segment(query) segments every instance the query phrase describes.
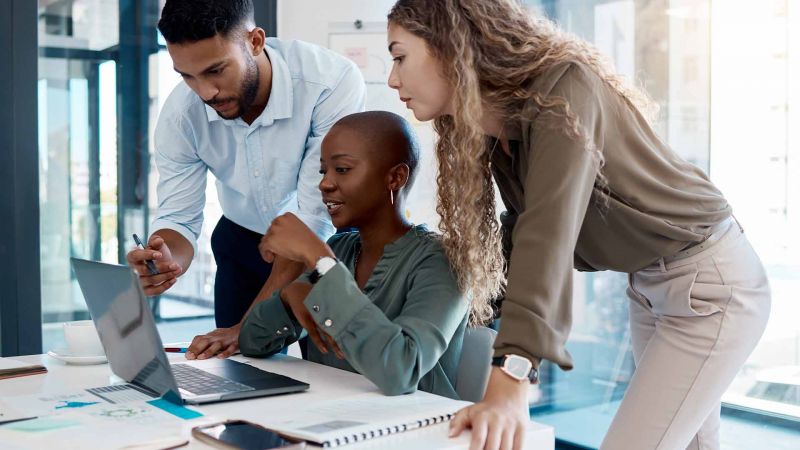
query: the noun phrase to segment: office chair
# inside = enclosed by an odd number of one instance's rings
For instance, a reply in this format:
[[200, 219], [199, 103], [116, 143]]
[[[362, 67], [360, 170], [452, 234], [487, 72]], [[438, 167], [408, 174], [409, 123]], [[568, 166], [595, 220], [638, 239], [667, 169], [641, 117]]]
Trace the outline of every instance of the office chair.
[[484, 394], [490, 371], [490, 364], [493, 352], [493, 345], [497, 332], [487, 327], [468, 327], [465, 332], [462, 347], [462, 352], [458, 368], [456, 383], [456, 392], [462, 400], [476, 402], [481, 400]]

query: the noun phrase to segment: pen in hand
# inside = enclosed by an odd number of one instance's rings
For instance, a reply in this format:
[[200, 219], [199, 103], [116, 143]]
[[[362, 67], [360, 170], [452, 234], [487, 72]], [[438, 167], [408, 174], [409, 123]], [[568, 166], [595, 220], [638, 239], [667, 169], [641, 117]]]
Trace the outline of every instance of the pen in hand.
[[[153, 260], [145, 260], [145, 263], [150, 273], [150, 275], [158, 275], [159, 273], [157, 269]], [[139, 237], [134, 233], [133, 238], [136, 243], [141, 249], [145, 249], [145, 247]]]

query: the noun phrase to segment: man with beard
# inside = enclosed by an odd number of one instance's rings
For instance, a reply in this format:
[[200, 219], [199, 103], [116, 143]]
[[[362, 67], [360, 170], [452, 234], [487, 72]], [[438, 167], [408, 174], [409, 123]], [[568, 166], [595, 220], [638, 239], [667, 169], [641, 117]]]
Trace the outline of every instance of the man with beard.
[[[318, 190], [321, 140], [333, 124], [341, 117], [364, 109], [365, 85], [358, 69], [348, 60], [328, 50], [302, 42], [266, 38], [263, 28], [255, 27], [252, 0], [167, 0], [158, 25], [176, 70], [183, 79], [164, 103], [155, 131], [155, 159], [159, 174], [157, 190], [159, 205], [146, 248], [128, 252], [127, 263], [137, 271], [146, 295], [158, 295], [170, 289], [191, 264], [203, 221], [207, 171], [213, 172], [223, 215], [212, 233], [211, 244], [217, 267], [215, 283], [215, 314], [217, 330], [195, 338], [186, 355], [189, 359], [231, 355], [237, 350], [240, 323], [252, 304], [295, 279], [302, 271], [303, 265], [279, 257], [271, 265], [262, 260], [257, 246], [274, 218], [291, 211], [324, 241], [334, 230]], [[159, 273], [153, 276], [145, 263], [152, 259]]]

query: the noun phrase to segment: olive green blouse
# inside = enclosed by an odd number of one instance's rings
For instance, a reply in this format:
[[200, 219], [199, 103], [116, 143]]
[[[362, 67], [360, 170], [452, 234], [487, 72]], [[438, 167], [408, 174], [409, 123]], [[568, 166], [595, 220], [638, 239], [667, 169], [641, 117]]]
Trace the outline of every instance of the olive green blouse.
[[[414, 226], [409, 232], [384, 248], [383, 255], [375, 267], [362, 292], [354, 279], [354, 265], [361, 243], [358, 232], [335, 234], [328, 242], [339, 262], [320, 279], [311, 290], [304, 303], [320, 329], [332, 337], [346, 356], [346, 360], [340, 360], [331, 352], [323, 354], [313, 345], [308, 346], [308, 360], [363, 374], [388, 395], [409, 393], [417, 389], [453, 398], [458, 398], [455, 390], [456, 376], [467, 319], [469, 303], [459, 290], [437, 235], [428, 231], [424, 226]], [[299, 339], [304, 330], [276, 295], [255, 306], [246, 319], [239, 337], [240, 349], [245, 356], [270, 356]]]
[[[574, 268], [586, 271], [611, 270], [632, 273], [705, 239], [711, 227], [732, 216], [732, 209], [720, 192], [700, 169], [685, 161], [660, 140], [638, 110], [621, 97], [586, 66], [572, 62], [558, 65], [534, 81], [534, 87], [543, 97], [558, 96], [565, 99], [592, 145], [603, 153], [604, 164], [600, 170], [599, 158], [582, 143], [560, 131], [552, 114], [540, 114], [531, 102], [526, 110], [526, 120], [520, 121], [522, 140], [510, 143], [510, 156], [498, 148], [492, 154], [492, 169], [507, 211], [502, 218], [504, 237], [509, 246], [508, 285], [502, 307], [502, 323], [495, 345], [495, 357], [511, 353], [529, 357], [537, 364], [543, 357], [569, 370], [573, 364], [565, 346], [571, 323], [572, 272]], [[604, 175], [605, 183], [600, 181], [598, 170]]]

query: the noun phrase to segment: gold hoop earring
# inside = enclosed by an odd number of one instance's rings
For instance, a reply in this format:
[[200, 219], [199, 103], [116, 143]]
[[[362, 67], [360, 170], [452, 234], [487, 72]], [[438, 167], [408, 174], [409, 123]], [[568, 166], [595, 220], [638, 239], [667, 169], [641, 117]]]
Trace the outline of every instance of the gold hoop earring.
[[390, 190], [390, 200], [392, 207], [394, 204], [394, 199], [393, 192], [394, 191]]

